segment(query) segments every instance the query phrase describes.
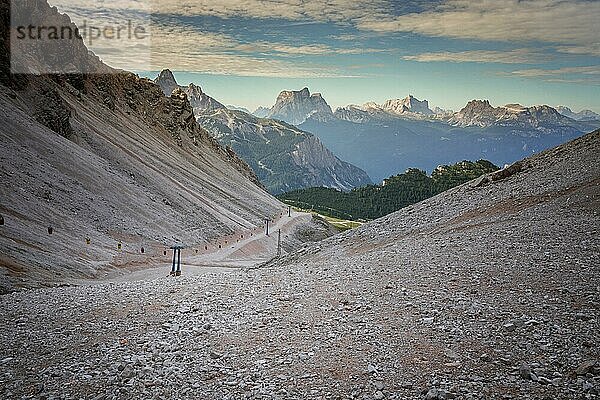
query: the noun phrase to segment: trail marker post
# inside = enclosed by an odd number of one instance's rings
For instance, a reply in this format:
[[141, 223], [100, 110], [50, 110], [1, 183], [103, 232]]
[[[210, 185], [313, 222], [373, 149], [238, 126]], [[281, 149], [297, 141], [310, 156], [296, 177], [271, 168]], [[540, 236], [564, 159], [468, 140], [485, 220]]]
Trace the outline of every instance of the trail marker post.
[[291, 206], [288, 206], [288, 217], [291, 217]]
[[269, 236], [269, 221], [270, 220], [266, 219], [266, 236]]

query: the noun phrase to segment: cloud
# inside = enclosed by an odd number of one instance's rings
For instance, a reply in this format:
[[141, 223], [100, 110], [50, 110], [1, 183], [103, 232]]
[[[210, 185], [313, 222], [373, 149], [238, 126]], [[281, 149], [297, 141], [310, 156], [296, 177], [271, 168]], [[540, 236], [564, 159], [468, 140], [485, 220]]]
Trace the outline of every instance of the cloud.
[[300, 62], [287, 59], [288, 57], [310, 55], [357, 54], [367, 51], [379, 51], [375, 49], [338, 49], [320, 44], [294, 46], [280, 43], [257, 42], [243, 43], [228, 35], [197, 31], [193, 29], [181, 27], [154, 26], [152, 33], [152, 64], [158, 69], [168, 66], [176, 70], [191, 70], [198, 72], [247, 76], [302, 77], [356, 77], [334, 67], [311, 63], [304, 61]]
[[561, 46], [556, 48], [557, 51], [564, 53], [576, 55], [590, 55], [600, 57], [600, 43], [591, 44], [586, 46]]
[[487, 63], [520, 64], [524, 64], [537, 62], [548, 59], [548, 57], [531, 49], [525, 48], [505, 51], [477, 50], [457, 52], [434, 52], [403, 56], [402, 58], [405, 60], [421, 62], [453, 62], [460, 63], [464, 62]]
[[[448, 0], [425, 11], [395, 15], [401, 7], [393, 0], [202, 0], [154, 0], [150, 1], [128, 0], [97, 1], [83, 0], [49, 0], [53, 4], [66, 11], [93, 14], [102, 13], [107, 14], [136, 12], [148, 15], [163, 16], [214, 16], [226, 19], [237, 17], [260, 19], [286, 19], [290, 24], [322, 22], [329, 22], [357, 27], [362, 31], [384, 34], [399, 32], [411, 32], [428, 36], [498, 41], [559, 43], [559, 51], [574, 54], [599, 55], [600, 51], [597, 29], [597, 17], [600, 13], [600, 1], [578, 0]], [[355, 35], [347, 37], [351, 41]]]
[[[108, 65], [127, 70], [159, 70], [167, 67], [174, 70], [189, 71], [211, 74], [299, 78], [346, 77], [358, 77], [334, 67], [306, 62], [297, 62], [286, 58], [287, 53], [295, 55], [300, 54], [322, 53], [335, 50], [323, 47], [307, 46], [309, 48], [280, 45], [273, 47], [264, 43], [243, 44], [228, 35], [206, 32], [180, 27], [169, 27], [157, 25], [152, 27], [152, 39], [150, 48], [143, 52], [135, 51], [128, 42], [122, 43], [117, 42], [101, 43], [90, 47]], [[266, 52], [275, 52], [284, 53], [283, 57], [274, 57]]]
[[[423, 35], [459, 39], [544, 44], [541, 48], [531, 49], [532, 45], [516, 45], [521, 48], [507, 51], [481, 50], [429, 52], [403, 56], [402, 59], [423, 62], [460, 62], [522, 64], [547, 61], [549, 56], [543, 54], [550, 47], [563, 54], [600, 56], [600, 46], [596, 26], [600, 8], [600, 1], [572, 0], [447, 0], [422, 12], [411, 12], [398, 15], [398, 3], [393, 0], [185, 0], [114, 0], [110, 1], [70, 0], [50, 0], [50, 2], [80, 21], [92, 18], [116, 19], [120, 16], [137, 19], [149, 25], [152, 31], [152, 60], [169, 61], [206, 72], [213, 68], [224, 73], [269, 76], [348, 76], [347, 72], [325, 65], [311, 64], [295, 59], [306, 56], [350, 55], [382, 52], [381, 48], [335, 47], [322, 43], [282, 43], [286, 40], [244, 42], [227, 35], [211, 32], [201, 32], [181, 26], [168, 27], [157, 22], [168, 20], [170, 16], [215, 16], [235, 22], [233, 18], [282, 19], [291, 24], [326, 22], [355, 27], [359, 29], [356, 33], [337, 36], [335, 39], [349, 42], [374, 35], [386, 35], [397, 32], [409, 32]], [[124, 44], [120, 55], [117, 47], [99, 44], [94, 50], [110, 64], [126, 69], [137, 64], [128, 60], [132, 56], [131, 45]]]
[[576, 74], [585, 75], [600, 75], [600, 66], [578, 66], [576, 67], [566, 67], [555, 69], [541, 69], [537, 68], [512, 71], [511, 74], [523, 77], [540, 77], [562, 75]]
[[577, 66], [575, 67], [566, 67], [551, 69], [545, 69], [537, 68], [516, 70], [509, 73], [501, 73], [505, 76], [511, 76], [525, 78], [534, 78], [541, 79], [547, 82], [562, 83], [572, 83], [592, 85], [600, 85], [600, 66]]
[[[237, 14], [241, 10], [243, 2], [217, 1], [175, 2], [159, 0], [152, 3], [127, 0], [116, 0], [109, 2], [73, 0], [56, 0], [59, 9], [69, 14], [80, 27], [84, 22], [101, 27], [127, 24], [130, 19], [136, 25], [144, 26], [151, 36], [143, 51], [136, 51], [136, 44], [129, 41], [98, 41], [87, 46], [107, 63], [116, 68], [131, 70], [156, 70], [166, 66], [178, 70], [193, 70], [198, 72], [252, 76], [302, 77], [352, 77], [356, 76], [331, 66], [290, 60], [297, 57], [309, 56], [352, 55], [382, 52], [386, 50], [353, 46], [335, 47], [321, 43], [295, 44], [262, 41], [244, 42], [226, 34], [203, 31], [183, 25], [166, 25], [166, 19], [153, 16], [154, 12], [202, 13], [217, 14], [224, 17]], [[313, 6], [297, 2], [289, 17], [301, 17], [295, 13]], [[270, 6], [280, 10], [281, 15], [289, 11], [282, 1], [274, 1]], [[341, 0], [330, 2], [330, 8], [342, 7], [342, 3], [352, 4]], [[313, 12], [303, 12], [304, 18]], [[159, 5], [150, 10], [149, 5]]]
[[358, 21], [358, 27], [364, 30], [383, 32], [410, 32], [430, 36], [492, 41], [539, 42], [575, 45], [580, 49], [597, 47], [598, 41], [597, 21], [600, 14], [600, 2], [579, 0], [570, 1], [554, 0], [483, 0], [479, 1], [459, 0], [449, 0], [434, 9], [420, 13], [410, 13], [394, 17], [389, 15], [385, 18], [366, 16]]
[[191, 16], [204, 15], [218, 16], [224, 18], [235, 17], [243, 17], [269, 19], [276, 18], [298, 21], [347, 22], [364, 16], [365, 12], [380, 13], [389, 8], [390, 2], [386, 0], [313, 0], [309, 1], [299, 0], [240, 0], [236, 1], [226, 0], [202, 0], [192, 1], [170, 0], [155, 0], [155, 10], [160, 13]]
[[334, 48], [330, 46], [321, 44], [314, 44], [294, 46], [281, 43], [271, 42], [252, 42], [250, 43], [242, 43], [232, 46], [233, 49], [244, 52], [261, 52], [273, 54], [298, 55], [335, 55], [356, 54], [377, 53], [384, 52], [386, 50], [370, 48]]
[[115, 12], [136, 10], [146, 12], [150, 4], [153, 14], [185, 16], [214, 16], [222, 18], [241, 17], [265, 19], [284, 19], [292, 21], [309, 22], [348, 22], [359, 18], [368, 13], [372, 15], [385, 13], [391, 5], [389, 0], [251, 0], [155, 0], [149, 1], [127, 0], [113, 0], [109, 2], [84, 0], [51, 0], [52, 4], [57, 6], [61, 9], [82, 9]]

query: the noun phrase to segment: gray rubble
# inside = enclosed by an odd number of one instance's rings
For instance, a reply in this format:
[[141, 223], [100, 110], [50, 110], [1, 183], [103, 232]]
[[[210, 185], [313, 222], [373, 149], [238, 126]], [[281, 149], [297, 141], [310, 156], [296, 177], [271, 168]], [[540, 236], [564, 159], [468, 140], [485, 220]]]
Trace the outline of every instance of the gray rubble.
[[0, 297], [0, 398], [89, 399], [494, 399], [598, 399], [600, 391], [599, 311], [600, 299], [599, 171], [600, 131], [524, 161], [522, 171], [476, 188], [470, 183], [357, 229], [313, 244], [261, 269], [137, 282], [21, 291]]

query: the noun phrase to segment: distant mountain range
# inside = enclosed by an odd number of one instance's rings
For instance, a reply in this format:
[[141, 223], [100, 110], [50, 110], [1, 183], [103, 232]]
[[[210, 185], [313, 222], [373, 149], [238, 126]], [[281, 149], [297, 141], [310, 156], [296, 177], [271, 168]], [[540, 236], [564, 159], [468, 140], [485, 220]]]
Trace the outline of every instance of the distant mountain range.
[[[222, 144], [230, 147], [245, 161], [251, 166], [260, 180], [271, 193], [279, 193], [296, 189], [317, 186], [329, 187], [345, 191], [372, 183], [367, 173], [355, 166], [341, 160], [325, 147], [317, 137], [290, 124], [274, 119], [256, 117], [235, 107], [228, 108], [213, 98], [202, 92], [201, 88], [192, 84], [184, 88], [178, 85], [171, 71], [165, 69], [154, 81], [167, 94], [178, 88], [187, 94], [198, 123]], [[310, 107], [319, 108], [324, 102], [320, 97], [303, 92], [298, 96], [284, 92], [278, 100], [280, 105], [268, 114], [297, 118]], [[288, 103], [293, 107], [286, 107], [286, 96], [291, 96], [294, 100]], [[329, 107], [329, 114], [333, 115]]]
[[572, 111], [569, 107], [563, 106], [557, 106], [556, 109], [559, 113], [575, 120], [582, 121], [587, 121], [600, 120], [600, 115], [590, 110], [586, 109], [580, 111], [576, 113]]
[[425, 100], [420, 100], [412, 95], [402, 99], [392, 99], [380, 104], [372, 102], [338, 108], [332, 114], [323, 96], [312, 94], [305, 88], [299, 91], [285, 91], [280, 94], [274, 106], [260, 112], [292, 124], [297, 124], [300, 129], [313, 133], [339, 157], [365, 170], [376, 182], [411, 167], [431, 171], [441, 164], [452, 164], [464, 159], [487, 159], [498, 165], [504, 165], [565, 142], [597, 128], [600, 124], [591, 111], [584, 111], [575, 119], [563, 114], [567, 112], [565, 107], [562, 113], [547, 105], [526, 107], [518, 104], [511, 104], [495, 107], [486, 100], [473, 100], [458, 112], [433, 107]]

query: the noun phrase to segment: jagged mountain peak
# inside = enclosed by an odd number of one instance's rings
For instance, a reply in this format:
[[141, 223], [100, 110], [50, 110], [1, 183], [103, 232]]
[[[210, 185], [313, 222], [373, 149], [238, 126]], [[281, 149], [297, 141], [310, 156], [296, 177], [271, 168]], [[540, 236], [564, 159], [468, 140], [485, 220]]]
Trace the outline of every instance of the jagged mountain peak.
[[488, 127], [493, 125], [500, 126], [510, 126], [521, 129], [544, 129], [545, 126], [553, 125], [562, 126], [574, 126], [577, 122], [561, 114], [555, 109], [547, 105], [524, 106], [516, 103], [512, 103], [497, 107], [493, 107], [488, 100], [473, 100], [468, 102], [466, 106], [457, 113], [453, 114], [448, 120], [449, 123], [456, 126], [471, 126]]
[[169, 80], [175, 81], [175, 79], [174, 75], [170, 69], [166, 68], [160, 72], [160, 73], [157, 79], [166, 80], [168, 79]]
[[179, 86], [171, 70], [169, 69], [163, 69], [160, 73], [158, 77], [153, 82], [158, 85], [166, 96], [168, 96]]
[[188, 90], [193, 91], [200, 94], [203, 94], [202, 88], [200, 86], [196, 85], [193, 83], [189, 83], [189, 84], [187, 87]]
[[266, 116], [272, 118], [279, 119], [294, 125], [298, 125], [304, 122], [309, 118], [315, 118], [319, 120], [325, 120], [333, 118], [333, 113], [326, 101], [320, 93], [315, 93], [311, 94], [308, 88], [306, 87], [298, 91], [294, 91], [286, 90], [281, 92], [277, 98], [275, 105], [271, 108]]
[[253, 168], [261, 180], [272, 193], [280, 193], [295, 189], [318, 186], [334, 187], [343, 191], [369, 184], [371, 181], [366, 172], [337, 158], [317, 137], [290, 124], [277, 120], [260, 117], [239, 111], [225, 109], [198, 115], [198, 122], [223, 144], [230, 146]]
[[269, 108], [261, 106], [260, 106], [253, 112], [252, 113], [253, 115], [259, 118], [264, 118], [269, 114], [270, 110]]
[[202, 88], [194, 83], [190, 83], [185, 87], [178, 84], [172, 72], [168, 69], [164, 69], [154, 81], [155, 84], [159, 85], [166, 96], [170, 96], [174, 90], [179, 89], [187, 95], [188, 99], [194, 110], [195, 114], [212, 111], [218, 109], [222, 109], [226, 108], [225, 106], [213, 98], [203, 92]]
[[481, 100], [476, 99], [469, 101], [464, 108], [458, 112], [463, 113], [468, 111], [485, 110], [492, 109], [495, 107], [492, 107], [489, 101], [490, 100]]
[[431, 115], [435, 113], [429, 108], [429, 104], [427, 100], [419, 100], [412, 95], [410, 95], [402, 99], [391, 99], [385, 102], [382, 107], [384, 110], [400, 114], [407, 113], [407, 112], [420, 114], [427, 115]]

